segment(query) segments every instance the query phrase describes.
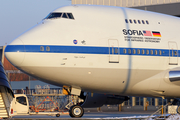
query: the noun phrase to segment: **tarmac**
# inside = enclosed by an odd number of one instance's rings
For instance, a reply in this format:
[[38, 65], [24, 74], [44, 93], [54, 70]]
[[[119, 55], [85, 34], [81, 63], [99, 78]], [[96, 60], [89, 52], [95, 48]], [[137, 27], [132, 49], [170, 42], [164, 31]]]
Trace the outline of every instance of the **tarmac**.
[[[73, 119], [78, 120], [78, 119], [83, 120], [90, 120], [94, 119], [105, 120], [103, 119], [108, 120], [117, 120], [115, 119], [120, 120], [120, 119], [125, 120], [131, 120], [133, 117], [133, 120], [144, 120], [149, 117], [152, 113], [153, 112], [85, 112], [82, 118], [72, 118], [67, 114], [61, 114], [60, 117], [53, 116], [39, 115], [31, 115], [15, 116], [10, 119], [13, 120], [42, 120], [44, 119], [49, 120], [58, 119], [73, 120]], [[160, 116], [160, 114], [156, 114], [155, 116]]]

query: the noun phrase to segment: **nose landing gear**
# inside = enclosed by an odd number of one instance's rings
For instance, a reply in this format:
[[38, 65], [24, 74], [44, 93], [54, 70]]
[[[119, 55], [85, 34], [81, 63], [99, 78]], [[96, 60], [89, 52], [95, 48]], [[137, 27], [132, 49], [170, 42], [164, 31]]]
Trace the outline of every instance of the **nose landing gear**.
[[69, 115], [72, 117], [78, 118], [83, 116], [84, 114], [84, 109], [80, 106], [84, 101], [85, 97], [84, 99], [84, 95], [83, 93], [85, 92], [81, 92], [81, 89], [71, 87], [65, 86], [63, 86], [63, 93], [66, 93], [66, 95], [71, 95], [72, 99], [71, 97], [72, 100], [65, 106], [69, 111]]
[[73, 105], [70, 109], [69, 111], [69, 115], [72, 117], [74, 117], [78, 118], [83, 116], [84, 112], [84, 110], [81, 106], [77, 105]]

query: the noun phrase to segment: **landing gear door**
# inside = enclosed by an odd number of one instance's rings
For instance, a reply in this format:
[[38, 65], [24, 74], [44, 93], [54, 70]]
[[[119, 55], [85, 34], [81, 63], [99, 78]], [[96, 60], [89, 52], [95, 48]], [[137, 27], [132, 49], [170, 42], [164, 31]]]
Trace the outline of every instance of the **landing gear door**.
[[118, 40], [116, 39], [110, 39], [108, 40], [109, 48], [109, 63], [119, 63], [119, 49]]
[[175, 42], [170, 42], [168, 43], [169, 45], [169, 65], [178, 65], [178, 50], [177, 43]]
[[17, 98], [16, 96], [15, 107], [16, 105], [17, 114], [27, 114], [29, 111], [28, 112], [29, 108], [27, 107], [29, 107], [27, 99], [25, 96], [18, 96]]

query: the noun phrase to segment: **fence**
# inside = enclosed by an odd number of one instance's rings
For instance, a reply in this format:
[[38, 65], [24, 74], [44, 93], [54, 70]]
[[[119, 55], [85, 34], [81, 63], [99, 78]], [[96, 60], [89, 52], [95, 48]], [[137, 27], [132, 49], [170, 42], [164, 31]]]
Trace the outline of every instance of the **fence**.
[[64, 95], [62, 92], [62, 88], [56, 89], [58, 88], [54, 89], [52, 88], [44, 89], [39, 88], [37, 89], [17, 89], [12, 91], [16, 94], [26, 94], [28, 98], [30, 107], [32, 111], [36, 112], [55, 111], [62, 111], [64, 110], [66, 105], [69, 101], [69, 96]]
[[50, 95], [50, 94], [53, 95], [53, 94], [55, 95], [59, 94], [57, 95], [62, 95], [62, 89], [60, 88], [61, 89], [53, 88], [55, 89], [52, 88], [50, 89], [16, 89], [12, 91], [16, 94], [20, 94], [33, 95], [37, 95], [35, 94], [40, 95], [47, 95], [45, 94]]

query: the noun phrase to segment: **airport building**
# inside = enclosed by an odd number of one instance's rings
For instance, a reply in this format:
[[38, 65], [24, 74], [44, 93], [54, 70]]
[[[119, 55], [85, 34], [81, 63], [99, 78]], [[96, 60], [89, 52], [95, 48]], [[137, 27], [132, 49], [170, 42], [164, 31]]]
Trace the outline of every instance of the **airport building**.
[[96, 5], [101, 5], [114, 6], [127, 7], [139, 9], [150, 11], [152, 11], [162, 13], [176, 16], [180, 16], [180, 0], [72, 0], [72, 4], [79, 4]]

